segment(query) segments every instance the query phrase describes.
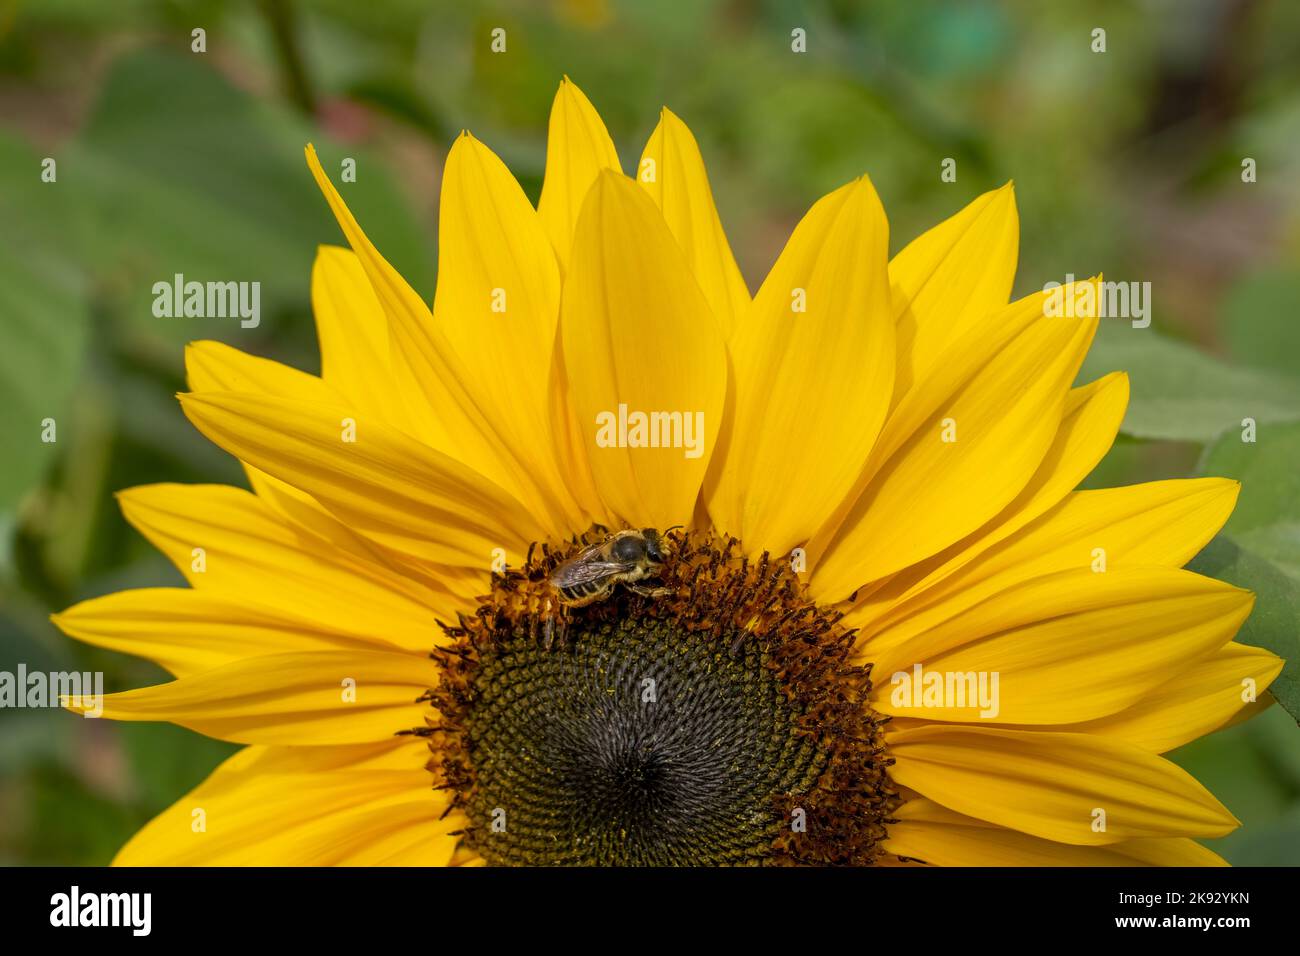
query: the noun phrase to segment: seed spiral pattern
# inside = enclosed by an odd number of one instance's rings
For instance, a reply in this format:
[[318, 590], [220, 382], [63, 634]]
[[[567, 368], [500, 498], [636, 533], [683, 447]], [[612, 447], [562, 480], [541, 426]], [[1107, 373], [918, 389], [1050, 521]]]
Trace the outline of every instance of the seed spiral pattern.
[[796, 731], [789, 702], [752, 643], [734, 656], [725, 647], [698, 634], [681, 637], [663, 625], [620, 621], [585, 631], [579, 639], [548, 651], [522, 635], [484, 656], [475, 682], [479, 697], [466, 729], [478, 782], [467, 808], [470, 819], [500, 822], [476, 829], [472, 845], [491, 862], [649, 865], [758, 863], [766, 858], [783, 822], [771, 798], [773, 793], [802, 792], [815, 784], [828, 755]]
[[454, 792], [453, 808], [465, 818], [461, 842], [493, 865], [733, 865], [873, 862], [896, 796], [888, 781], [878, 718], [867, 705], [869, 669], [848, 664], [853, 634], [838, 624], [838, 615], [807, 600], [797, 578], [785, 565], [736, 557], [736, 542], [677, 533], [659, 576], [669, 596], [648, 599], [619, 589], [606, 601], [579, 609], [561, 609], [546, 581], [554, 566], [603, 533], [597, 528], [562, 550], [541, 549], [522, 569], [497, 576], [476, 613], [444, 627], [450, 642], [433, 650], [444, 676], [425, 696], [432, 710], [425, 726], [405, 732], [429, 737], [434, 785]]

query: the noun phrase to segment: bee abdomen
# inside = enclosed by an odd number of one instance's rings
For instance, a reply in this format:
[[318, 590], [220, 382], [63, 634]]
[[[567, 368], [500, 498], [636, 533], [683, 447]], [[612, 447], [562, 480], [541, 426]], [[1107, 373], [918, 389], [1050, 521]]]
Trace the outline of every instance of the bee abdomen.
[[562, 595], [569, 599], [574, 600], [589, 596], [597, 592], [597, 587], [593, 584], [588, 582], [576, 585], [568, 585], [560, 588]]
[[560, 586], [558, 589], [563, 602], [572, 605], [582, 606], [593, 602], [598, 599], [608, 591], [610, 582], [585, 582], [578, 584]]

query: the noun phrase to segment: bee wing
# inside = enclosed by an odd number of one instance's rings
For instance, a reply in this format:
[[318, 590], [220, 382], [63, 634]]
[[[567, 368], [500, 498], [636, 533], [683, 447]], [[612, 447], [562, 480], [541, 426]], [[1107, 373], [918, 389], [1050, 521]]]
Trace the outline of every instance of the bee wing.
[[612, 575], [629, 573], [637, 566], [633, 563], [629, 562], [584, 560], [570, 562], [557, 568], [551, 577], [552, 583], [558, 587], [572, 587], [605, 579]]

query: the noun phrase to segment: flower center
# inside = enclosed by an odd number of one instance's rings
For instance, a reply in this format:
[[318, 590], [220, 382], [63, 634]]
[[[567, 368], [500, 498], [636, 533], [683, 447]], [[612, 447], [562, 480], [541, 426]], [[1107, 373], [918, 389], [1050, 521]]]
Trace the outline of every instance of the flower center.
[[602, 599], [581, 607], [562, 606], [549, 579], [557, 566], [604, 535], [597, 529], [560, 551], [543, 548], [523, 569], [496, 576], [476, 614], [447, 629], [452, 645], [435, 650], [444, 678], [427, 696], [435, 713], [418, 732], [429, 738], [435, 784], [454, 791], [453, 804], [467, 819], [461, 840], [489, 863], [520, 865], [700, 865], [871, 862], [895, 797], [885, 773], [878, 730], [883, 721], [867, 708], [868, 673], [846, 663], [852, 634], [838, 624], [838, 616], [806, 600], [796, 576], [783, 565], [734, 557], [736, 543], [680, 533], [670, 536], [653, 591], [613, 587]]

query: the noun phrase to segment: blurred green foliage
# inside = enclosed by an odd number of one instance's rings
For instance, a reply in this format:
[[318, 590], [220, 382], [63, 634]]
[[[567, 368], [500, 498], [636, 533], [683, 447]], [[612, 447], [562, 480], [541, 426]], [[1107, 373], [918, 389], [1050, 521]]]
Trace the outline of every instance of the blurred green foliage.
[[[1295, 318], [1300, 298], [1300, 59], [1294, 56], [1300, 5], [1262, 0], [1037, 3], [1032, 0], [862, 3], [845, 0], [554, 0], [550, 2], [202, 0], [0, 0], [0, 669], [102, 669], [110, 691], [164, 680], [152, 665], [78, 645], [58, 634], [46, 615], [79, 599], [133, 586], [180, 583], [180, 576], [126, 527], [111, 500], [114, 489], [155, 481], [243, 481], [238, 466], [187, 426], [171, 395], [183, 386], [182, 347], [190, 339], [215, 338], [314, 372], [318, 365], [307, 290], [316, 244], [341, 240], [303, 165], [302, 146], [314, 141], [328, 169], [353, 156], [359, 169], [345, 196], [378, 246], [426, 297], [432, 293], [439, 164], [456, 132], [468, 126], [507, 161], [534, 200], [541, 185], [549, 100], [567, 72], [598, 105], [630, 170], [664, 103], [692, 125], [708, 162], [717, 202], [749, 284], [756, 288], [799, 214], [818, 196], [867, 170], [889, 210], [894, 249], [983, 191], [1015, 178], [1023, 231], [1017, 296], [1071, 273], [1154, 284], [1153, 328], [1107, 322], [1082, 377], [1128, 369], [1134, 395], [1121, 440], [1087, 483], [1097, 486], [1195, 474], [1225, 474], [1245, 481], [1239, 512], [1195, 567], [1259, 591], [1259, 604], [1241, 637], [1293, 657], [1276, 692], [1295, 714], [1300, 708], [1300, 328]], [[0, 711], [0, 863], [104, 863], [141, 823], [201, 780], [233, 747], [169, 726], [86, 721], [59, 711]], [[1281, 706], [1175, 753], [1246, 825], [1215, 847], [1239, 864], [1300, 862], [1300, 733]], [[233, 320], [154, 318], [151, 285], [174, 275], [261, 281], [263, 322], [252, 330]], [[507, 53], [490, 53], [489, 32], [507, 29]], [[57, 421], [57, 444], [38, 441], [43, 418]], [[807, 30], [807, 54], [790, 52], [792, 28]], [[1240, 441], [1241, 419], [1257, 421], [1257, 443]], [[956, 183], [940, 182], [942, 159], [956, 159]], [[193, 28], [207, 30], [207, 52], [191, 52]], [[1243, 158], [1255, 159], [1259, 181], [1242, 183]], [[1094, 28], [1107, 30], [1107, 52], [1091, 52]], [[57, 182], [40, 181], [44, 158], [57, 161]]]

